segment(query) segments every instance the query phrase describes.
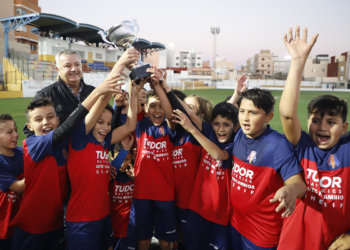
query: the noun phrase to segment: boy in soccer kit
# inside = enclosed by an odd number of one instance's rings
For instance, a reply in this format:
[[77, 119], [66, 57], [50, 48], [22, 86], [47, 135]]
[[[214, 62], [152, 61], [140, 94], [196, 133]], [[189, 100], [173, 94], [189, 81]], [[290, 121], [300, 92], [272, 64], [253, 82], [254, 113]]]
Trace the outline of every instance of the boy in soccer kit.
[[[250, 89], [242, 93], [237, 103], [239, 110], [239, 120], [241, 128], [236, 134], [233, 145], [232, 158], [233, 163], [231, 185], [230, 191], [232, 208], [230, 221], [231, 227], [231, 238], [233, 249], [276, 249], [278, 243], [284, 217], [290, 216], [294, 209], [297, 198], [301, 198], [306, 193], [306, 186], [299, 173], [303, 170], [298, 165], [292, 146], [284, 137], [276, 131], [272, 130], [268, 124], [273, 117], [274, 98], [268, 90]], [[282, 215], [278, 213], [284, 208]], [[270, 204], [280, 202], [279, 205]]]
[[345, 195], [350, 189], [349, 173], [350, 167], [350, 134], [345, 135], [348, 127], [347, 117], [348, 107], [346, 101], [331, 95], [325, 95], [314, 98], [308, 105], [308, 133], [302, 131], [297, 112], [302, 74], [308, 56], [319, 34], [315, 35], [307, 44], [307, 28], [304, 29], [302, 37], [300, 37], [300, 28], [297, 27], [294, 39], [290, 27], [288, 35], [284, 34], [284, 42], [292, 58], [290, 70], [280, 103], [280, 112], [283, 128], [287, 139], [293, 144], [298, 159], [304, 171], [303, 176], [307, 185], [307, 192], [304, 198], [297, 203], [296, 208], [292, 216], [285, 220], [278, 249], [299, 250], [313, 249], [330, 250], [350, 249], [350, 199]]
[[[188, 215], [184, 239], [184, 243], [189, 250], [203, 249], [204, 250], [213, 248], [223, 250], [230, 249], [229, 234], [229, 227], [228, 227], [230, 211], [229, 192], [230, 175], [231, 169], [226, 169], [223, 165], [223, 161], [228, 159], [232, 149], [232, 142], [234, 135], [238, 128], [238, 111], [236, 107], [226, 102], [223, 102], [216, 105], [213, 110], [212, 115], [213, 120], [212, 125], [207, 124], [203, 122], [196, 127], [192, 124], [185, 114], [178, 110], [174, 111], [175, 122], [181, 124], [203, 147], [200, 163], [188, 207], [190, 211]], [[220, 152], [224, 151], [227, 153]]]
[[134, 219], [134, 209], [132, 209], [132, 202], [134, 186], [134, 175], [132, 163], [132, 151], [129, 151], [133, 145], [133, 137], [130, 136], [122, 140], [121, 144], [116, 144], [115, 152], [117, 155], [110, 164], [115, 167], [117, 171], [116, 177], [111, 183], [109, 192], [112, 223], [114, 232], [113, 235], [113, 250], [123, 250], [136, 249], [137, 243], [133, 221]]
[[[176, 127], [171, 121], [172, 108], [159, 82], [164, 80], [162, 72], [156, 68], [148, 69], [152, 74], [150, 80], [155, 90], [148, 91], [147, 109], [148, 117], [143, 118], [138, 124], [136, 129], [137, 143], [137, 156], [135, 162], [134, 196], [133, 203], [135, 210], [136, 235], [139, 242], [137, 247], [141, 250], [148, 249], [150, 245], [154, 230], [154, 236], [157, 238], [162, 249], [172, 249], [172, 243], [177, 239], [176, 228], [175, 191], [173, 176], [172, 159], [171, 155], [173, 146], [172, 138], [175, 133], [171, 130]], [[167, 121], [163, 120], [166, 116]]]
[[116, 87], [122, 85], [118, 83], [119, 78], [113, 78], [105, 81], [90, 94], [89, 96], [62, 125], [58, 127], [59, 121], [52, 103], [49, 99], [45, 98], [33, 101], [29, 105], [26, 110], [27, 126], [36, 135], [26, 139], [23, 143], [24, 161], [24, 171], [26, 188], [19, 211], [10, 224], [16, 225], [13, 244], [13, 249], [57, 249], [61, 241], [64, 237], [63, 226], [63, 206], [62, 202], [66, 195], [67, 189], [67, 167], [66, 169], [68, 141], [64, 139], [69, 138], [70, 134], [78, 125], [101, 95], [112, 92], [119, 92]]
[[23, 176], [24, 168], [23, 155], [23, 151], [21, 147], [17, 147], [18, 136], [16, 123], [9, 114], [1, 114], [0, 117], [0, 249], [9, 250], [11, 249], [12, 239], [14, 227], [9, 225], [10, 222], [17, 213], [25, 186]]

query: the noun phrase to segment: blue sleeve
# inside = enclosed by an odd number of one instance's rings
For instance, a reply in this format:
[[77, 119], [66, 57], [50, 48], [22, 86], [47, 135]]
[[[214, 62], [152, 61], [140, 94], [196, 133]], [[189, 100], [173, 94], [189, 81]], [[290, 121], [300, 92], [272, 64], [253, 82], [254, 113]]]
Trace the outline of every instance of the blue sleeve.
[[18, 180], [12, 173], [11, 174], [8, 168], [9, 166], [7, 162], [0, 158], [0, 189], [3, 193], [7, 192], [9, 187], [16, 181]]
[[[105, 144], [106, 142], [106, 147], [110, 148], [111, 147], [111, 143], [113, 131], [112, 129], [106, 136], [104, 140]], [[93, 131], [89, 132], [92, 133], [92, 132]]]
[[211, 125], [204, 122], [202, 122], [202, 131], [201, 131], [203, 135], [207, 138], [209, 138], [213, 131], [212, 127]]
[[296, 154], [296, 156], [299, 161], [299, 162], [304, 158], [304, 154], [307, 149], [307, 147], [313, 143], [311, 139], [308, 134], [304, 131], [302, 131], [301, 136], [298, 143], [297, 147], [294, 150]]
[[303, 171], [298, 162], [295, 153], [293, 149], [293, 145], [284, 137], [281, 137], [276, 145], [274, 155], [273, 155], [275, 170], [280, 173], [284, 181], [297, 174]]
[[346, 233], [350, 234], [350, 230]]
[[129, 152], [129, 150], [125, 150], [122, 148], [120, 152], [118, 154], [114, 159], [111, 164], [116, 168], [116, 170], [117, 172], [120, 168], [125, 159]]
[[86, 130], [85, 119], [84, 119], [76, 130], [72, 133], [70, 142], [74, 150], [78, 150], [76, 151], [82, 150], [86, 147], [87, 143], [87, 139]]
[[232, 168], [233, 164], [232, 154], [233, 150], [233, 143], [231, 143], [223, 150], [226, 150], [229, 156], [227, 160], [223, 161], [223, 165], [222, 163], [223, 169]]
[[39, 162], [43, 160], [47, 155], [51, 155], [53, 154], [52, 145], [52, 139], [54, 131], [50, 131], [48, 134], [39, 136], [32, 136], [26, 139], [26, 143], [28, 148], [28, 152], [30, 156], [34, 162]]

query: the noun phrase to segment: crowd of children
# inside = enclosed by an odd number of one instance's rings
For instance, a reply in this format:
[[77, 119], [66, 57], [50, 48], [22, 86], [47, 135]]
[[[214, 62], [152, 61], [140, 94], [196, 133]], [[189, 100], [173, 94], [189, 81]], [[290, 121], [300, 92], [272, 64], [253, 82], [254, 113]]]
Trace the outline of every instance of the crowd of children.
[[[307, 29], [301, 37], [299, 26], [293, 37], [291, 28], [283, 40], [292, 58], [288, 78], [280, 102], [280, 114], [285, 136], [279, 133], [268, 125], [274, 115], [275, 100], [270, 91], [259, 89], [246, 89], [244, 75], [238, 78], [234, 94], [213, 107], [210, 101], [198, 95], [186, 95], [169, 87], [161, 70], [154, 67], [147, 70], [151, 76], [129, 86], [129, 94], [120, 90], [121, 72], [129, 61], [125, 58], [115, 65], [107, 79], [90, 94], [60, 127], [53, 102], [46, 98], [31, 101], [26, 110], [27, 128], [36, 134], [24, 140], [23, 147], [17, 147], [18, 134], [16, 124], [9, 114], [0, 114], [0, 249], [76, 249], [107, 250], [149, 249], [153, 235], [157, 238], [162, 249], [212, 250], [263, 250], [350, 249], [350, 204], [345, 191], [350, 189], [347, 181], [350, 162], [350, 134], [346, 134], [348, 126], [347, 117], [348, 107], [346, 101], [331, 95], [321, 95], [308, 104], [308, 133], [302, 131], [297, 111], [302, 73], [307, 58], [317, 38], [317, 34], [307, 44]], [[72, 192], [65, 212], [63, 203], [69, 185]], [[113, 94], [115, 105], [114, 109], [108, 104]], [[147, 92], [143, 87], [148, 82], [153, 90]]]

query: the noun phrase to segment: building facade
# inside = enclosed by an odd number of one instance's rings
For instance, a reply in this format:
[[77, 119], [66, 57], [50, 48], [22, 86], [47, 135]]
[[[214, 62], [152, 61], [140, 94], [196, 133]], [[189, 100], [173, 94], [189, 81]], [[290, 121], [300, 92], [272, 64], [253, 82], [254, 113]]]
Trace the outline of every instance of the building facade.
[[329, 59], [329, 55], [317, 55], [315, 59], [309, 57], [306, 62], [303, 73], [304, 80], [310, 80], [312, 81], [316, 79], [314, 78], [321, 77], [327, 77]]
[[261, 50], [260, 53], [255, 55], [254, 58], [254, 72], [257, 73], [263, 74], [268, 77], [271, 79], [274, 73], [274, 66], [273, 61], [275, 58], [275, 57], [271, 52], [270, 50]]

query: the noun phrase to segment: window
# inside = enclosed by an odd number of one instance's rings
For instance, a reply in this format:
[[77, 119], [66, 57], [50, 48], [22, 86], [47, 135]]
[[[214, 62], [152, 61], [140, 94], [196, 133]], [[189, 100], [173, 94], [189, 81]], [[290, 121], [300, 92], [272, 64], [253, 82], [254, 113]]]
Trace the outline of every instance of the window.
[[22, 15], [27, 14], [26, 10], [19, 8], [16, 9], [16, 14]]
[[267, 61], [271, 61], [271, 59], [269, 57]]
[[196, 66], [195, 65], [195, 63], [192, 63], [192, 67]]
[[192, 57], [192, 60], [195, 60], [195, 57]]
[[268, 71], [267, 74], [270, 74], [270, 71]]
[[322, 68], [322, 72], [325, 72], [324, 68], [323, 70]]
[[280, 68], [280, 71], [284, 71], [283, 67], [281, 70]]
[[264, 59], [266, 58], [262, 58], [262, 61], [266, 60]]
[[275, 63], [275, 66], [279, 65], [279, 63]]
[[202, 57], [197, 57], [197, 60], [200, 60], [201, 58]]
[[343, 74], [344, 72], [344, 66], [341, 66], [340, 69], [340, 73]]
[[[82, 59], [85, 58], [85, 52], [84, 51], [76, 50], [77, 53], [78, 51], [78, 53]], [[120, 57], [119, 55], [119, 57], [118, 60]]]
[[187, 63], [184, 63], [183, 66], [187, 66]]
[[117, 56], [117, 62], [121, 57], [122, 56]]
[[316, 69], [312, 69], [312, 72], [316, 72]]
[[284, 65], [284, 63], [281, 63], [281, 65]]
[[200, 63], [197, 63], [197, 66], [200, 66]]
[[192, 64], [188, 63], [188, 67], [189, 66]]
[[17, 28], [16, 31], [17, 32], [24, 31], [22, 32], [27, 32], [27, 27], [25, 26], [21, 26]]
[[179, 66], [179, 63], [176, 63], [176, 66]]
[[340, 80], [343, 80], [343, 76], [340, 76]]
[[270, 67], [270, 65], [267, 66]]
[[179, 60], [179, 57], [176, 57], [176, 60]]
[[36, 50], [36, 45], [31, 44], [30, 47], [32, 51], [36, 51], [37, 49]]
[[187, 57], [184, 57], [184, 59], [187, 59]]
[[343, 87], [345, 86], [345, 83], [342, 82], [341, 84], [340, 82], [340, 86]]
[[264, 67], [264, 64], [262, 64], [262, 67]]
[[102, 53], [97, 53], [95, 54], [96, 58], [97, 59], [103, 59], [103, 57]]

